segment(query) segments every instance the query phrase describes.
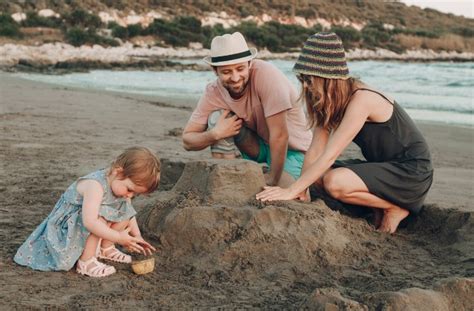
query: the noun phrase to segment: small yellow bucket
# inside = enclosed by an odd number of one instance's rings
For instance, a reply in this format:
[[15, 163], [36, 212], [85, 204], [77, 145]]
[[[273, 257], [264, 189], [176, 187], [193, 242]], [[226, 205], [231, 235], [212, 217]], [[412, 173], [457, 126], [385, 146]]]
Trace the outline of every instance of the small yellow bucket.
[[131, 265], [133, 272], [140, 275], [152, 272], [154, 269], [155, 263], [155, 259], [156, 258], [152, 257], [144, 260], [134, 261], [133, 261]]

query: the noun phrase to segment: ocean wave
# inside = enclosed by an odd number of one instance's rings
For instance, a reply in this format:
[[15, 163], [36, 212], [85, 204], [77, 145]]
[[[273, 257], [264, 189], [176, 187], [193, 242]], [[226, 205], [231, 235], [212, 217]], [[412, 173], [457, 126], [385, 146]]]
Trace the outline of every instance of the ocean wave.
[[451, 82], [445, 85], [445, 86], [450, 87], [473, 87], [474, 85], [474, 81], [470, 80], [472, 81], [459, 81]]
[[432, 111], [437, 112], [453, 112], [465, 114], [470, 115], [474, 115], [474, 108], [472, 107], [463, 107], [459, 108], [453, 107], [445, 107], [441, 106], [435, 107], [426, 105], [414, 104], [400, 104], [403, 108], [408, 109], [419, 109]]
[[[462, 63], [414, 63], [371, 61], [358, 61], [348, 63], [351, 74], [359, 77], [370, 86], [392, 97], [401, 105], [410, 111], [425, 111], [416, 115], [421, 119], [432, 118], [437, 120], [445, 118], [455, 123], [472, 124], [474, 109], [474, 87], [474, 62]], [[16, 75], [28, 79], [68, 86], [117, 91], [158, 96], [162, 98], [197, 100], [207, 84], [216, 78], [212, 71], [161, 72], [155, 71], [117, 71], [97, 70], [86, 73], [75, 73], [59, 76], [52, 76], [22, 73]], [[295, 61], [275, 60], [271, 62], [281, 70], [298, 89], [299, 84], [292, 70]]]

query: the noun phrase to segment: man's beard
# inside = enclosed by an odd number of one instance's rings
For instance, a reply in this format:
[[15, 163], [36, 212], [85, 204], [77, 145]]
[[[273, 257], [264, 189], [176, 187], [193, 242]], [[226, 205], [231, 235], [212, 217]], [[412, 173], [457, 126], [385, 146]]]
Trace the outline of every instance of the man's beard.
[[241, 88], [237, 91], [234, 90], [231, 85], [225, 85], [225, 87], [228, 91], [231, 96], [231, 97], [236, 99], [242, 97], [246, 90], [249, 80], [245, 81], [244, 81]]

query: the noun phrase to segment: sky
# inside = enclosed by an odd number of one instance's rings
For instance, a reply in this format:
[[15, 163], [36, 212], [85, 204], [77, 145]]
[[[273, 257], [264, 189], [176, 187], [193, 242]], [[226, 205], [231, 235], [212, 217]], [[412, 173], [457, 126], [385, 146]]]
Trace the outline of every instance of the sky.
[[402, 0], [400, 1], [408, 5], [415, 5], [424, 8], [428, 7], [445, 13], [451, 13], [455, 15], [461, 15], [470, 18], [474, 18], [474, 0], [450, 0], [452, 1], [446, 0]]

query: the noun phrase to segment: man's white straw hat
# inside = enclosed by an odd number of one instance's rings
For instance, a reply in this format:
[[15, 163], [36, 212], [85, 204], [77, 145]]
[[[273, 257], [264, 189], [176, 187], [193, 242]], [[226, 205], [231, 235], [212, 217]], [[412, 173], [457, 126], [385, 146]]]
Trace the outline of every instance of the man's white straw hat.
[[243, 36], [239, 31], [232, 34], [226, 34], [214, 37], [211, 43], [210, 55], [204, 58], [204, 61], [211, 66], [221, 66], [234, 64], [252, 60], [257, 56], [257, 48], [249, 48]]

